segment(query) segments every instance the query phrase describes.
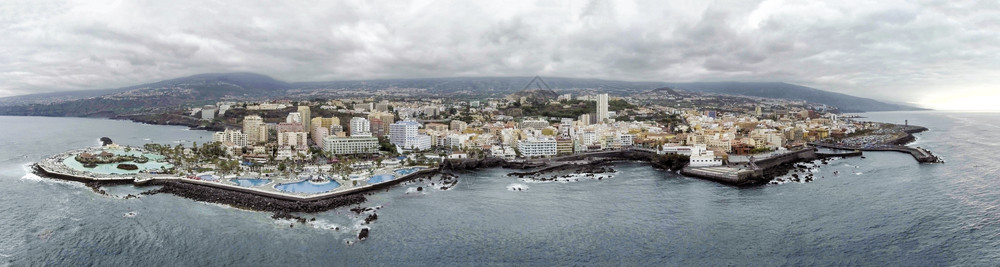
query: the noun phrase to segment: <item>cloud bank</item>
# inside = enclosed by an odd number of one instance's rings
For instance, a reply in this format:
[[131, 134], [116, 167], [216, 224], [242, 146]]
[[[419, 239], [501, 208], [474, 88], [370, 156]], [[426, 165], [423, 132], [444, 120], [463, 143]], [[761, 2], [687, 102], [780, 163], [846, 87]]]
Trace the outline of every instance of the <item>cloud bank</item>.
[[1000, 1], [588, 1], [236, 1], [67, 1], [13, 0], [0, 6], [0, 96], [79, 89], [113, 88], [207, 72], [251, 71], [288, 81], [469, 76], [550, 76], [655, 81], [785, 81], [848, 94], [934, 106], [989, 95], [1000, 97], [1000, 37]]

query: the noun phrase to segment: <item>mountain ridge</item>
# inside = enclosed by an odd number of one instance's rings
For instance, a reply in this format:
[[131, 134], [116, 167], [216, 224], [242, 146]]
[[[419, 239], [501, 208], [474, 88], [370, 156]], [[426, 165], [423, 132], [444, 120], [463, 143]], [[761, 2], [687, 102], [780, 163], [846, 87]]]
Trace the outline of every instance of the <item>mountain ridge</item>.
[[[169, 105], [174, 106], [188, 102], [207, 102], [224, 99], [264, 99], [272, 97], [295, 97], [296, 92], [310, 92], [320, 90], [373, 90], [395, 88], [412, 88], [425, 89], [429, 95], [466, 95], [492, 97], [500, 97], [523, 91], [524, 85], [534, 81], [532, 77], [457, 77], [329, 81], [309, 82], [285, 82], [266, 75], [248, 72], [206, 73], [113, 89], [35, 94], [0, 98], [0, 106], [27, 106], [41, 104], [57, 104], [69, 102], [144, 97], [153, 99], [142, 103], [153, 105]], [[856, 112], [902, 110], [916, 110], [920, 108], [891, 103], [782, 82], [695, 82], [683, 83], [609, 80], [586, 78], [549, 77], [545, 79], [555, 93], [607, 93], [624, 96], [641, 94], [648, 91], [665, 87], [700, 93], [712, 93], [783, 99], [803, 100], [837, 107], [844, 112]], [[1, 110], [0, 114], [12, 114]]]

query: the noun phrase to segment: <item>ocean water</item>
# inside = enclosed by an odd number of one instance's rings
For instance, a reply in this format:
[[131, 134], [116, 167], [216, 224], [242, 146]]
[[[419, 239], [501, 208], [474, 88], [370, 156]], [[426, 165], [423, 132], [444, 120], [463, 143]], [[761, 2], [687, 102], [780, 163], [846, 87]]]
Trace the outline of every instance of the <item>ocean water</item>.
[[[815, 170], [815, 181], [744, 188], [728, 186], [653, 169], [642, 163], [614, 163], [617, 172], [605, 179], [539, 183], [504, 176], [510, 170], [496, 169], [459, 173], [459, 183], [449, 190], [439, 190], [427, 184], [407, 184], [372, 194], [364, 206], [377, 207], [378, 221], [362, 226], [364, 215], [356, 215], [345, 208], [301, 216], [317, 219], [306, 224], [271, 219], [271, 213], [253, 212], [161, 194], [132, 199], [99, 195], [78, 183], [39, 178], [27, 172], [27, 164], [65, 150], [97, 145], [99, 136], [107, 136], [120, 143], [139, 145], [147, 142], [208, 141], [211, 134], [177, 127], [148, 125], [100, 119], [15, 117], [0, 117], [0, 191], [0, 265], [229, 265], [252, 266], [299, 265], [686, 265], [996, 265], [1000, 260], [1000, 161], [995, 153], [1000, 147], [1000, 113], [897, 112], [863, 114], [871, 120], [927, 125], [932, 130], [919, 134], [916, 144], [946, 158], [945, 164], [917, 164], [907, 153], [867, 152], [865, 158], [837, 159]], [[126, 185], [105, 188], [112, 195], [121, 196], [153, 189]], [[370, 239], [353, 243], [360, 228], [370, 228]]]

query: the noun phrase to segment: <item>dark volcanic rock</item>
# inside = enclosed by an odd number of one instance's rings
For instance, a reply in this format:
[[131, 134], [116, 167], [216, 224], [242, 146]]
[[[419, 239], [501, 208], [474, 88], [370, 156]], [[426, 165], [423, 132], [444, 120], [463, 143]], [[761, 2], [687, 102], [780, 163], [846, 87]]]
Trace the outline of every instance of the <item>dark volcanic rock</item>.
[[377, 214], [373, 213], [364, 219], [364, 224], [369, 224], [372, 222], [376, 221], [378, 218]]
[[364, 240], [368, 238], [369, 234], [369, 229], [367, 228], [362, 228], [358, 235], [358, 239], [360, 240]]

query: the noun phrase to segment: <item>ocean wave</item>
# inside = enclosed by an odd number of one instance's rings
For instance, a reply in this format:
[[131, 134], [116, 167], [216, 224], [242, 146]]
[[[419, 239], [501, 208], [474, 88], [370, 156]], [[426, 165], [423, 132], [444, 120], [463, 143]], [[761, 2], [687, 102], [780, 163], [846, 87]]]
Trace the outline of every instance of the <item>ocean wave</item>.
[[509, 185], [505, 188], [510, 191], [526, 191], [530, 188], [526, 185], [517, 183], [514, 183]]
[[53, 179], [42, 177], [34, 173], [34, 170], [31, 169], [31, 163], [23, 164], [22, 168], [25, 172], [25, 175], [21, 176], [19, 180], [38, 183], [61, 184], [81, 187], [85, 187], [82, 183]]
[[281, 225], [286, 225], [291, 226], [296, 224], [297, 222], [297, 221], [290, 219], [275, 219], [274, 222], [274, 224]]
[[344, 228], [339, 225], [325, 220], [320, 219], [315, 221], [310, 221], [308, 224], [312, 226], [314, 229], [325, 230], [337, 231], [338, 232]]
[[422, 186], [417, 186], [419, 187], [409, 187], [406, 189], [405, 194], [426, 194], [426, 190], [419, 190], [418, 192], [418, 188], [420, 188], [422, 189]]
[[574, 174], [569, 174], [558, 176], [556, 178], [541, 180], [543, 179], [527, 178], [520, 178], [519, 181], [526, 183], [550, 183], [554, 182], [563, 183], [578, 182], [581, 180], [600, 180], [612, 178], [615, 176], [607, 173], [601, 174], [574, 173], [572, 173]]

